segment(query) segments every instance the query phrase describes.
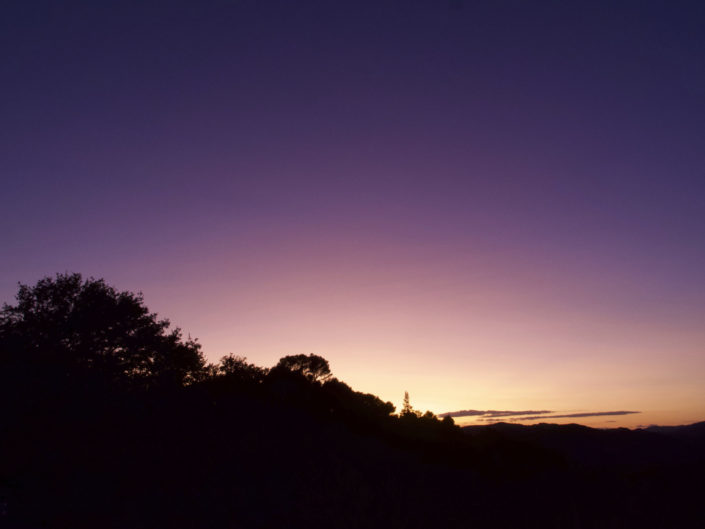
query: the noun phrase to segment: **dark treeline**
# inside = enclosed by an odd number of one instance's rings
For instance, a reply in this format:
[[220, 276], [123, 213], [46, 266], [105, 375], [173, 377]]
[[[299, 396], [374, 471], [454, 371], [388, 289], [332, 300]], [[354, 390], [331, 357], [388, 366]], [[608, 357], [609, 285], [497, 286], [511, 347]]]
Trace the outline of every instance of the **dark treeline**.
[[14, 305], [5, 305], [0, 315], [0, 395], [3, 405], [0, 444], [0, 525], [19, 528], [113, 528], [448, 527], [685, 527], [705, 521], [700, 504], [704, 490], [703, 432], [600, 431], [574, 425], [525, 427], [505, 425], [460, 429], [450, 420], [414, 410], [406, 397], [402, 411], [370, 394], [359, 393], [332, 375], [328, 361], [317, 355], [288, 355], [267, 369], [230, 354], [215, 365], [206, 363], [199, 344], [148, 311], [140, 295], [117, 291], [103, 282], [72, 274], [43, 279], [32, 287], [21, 285]]

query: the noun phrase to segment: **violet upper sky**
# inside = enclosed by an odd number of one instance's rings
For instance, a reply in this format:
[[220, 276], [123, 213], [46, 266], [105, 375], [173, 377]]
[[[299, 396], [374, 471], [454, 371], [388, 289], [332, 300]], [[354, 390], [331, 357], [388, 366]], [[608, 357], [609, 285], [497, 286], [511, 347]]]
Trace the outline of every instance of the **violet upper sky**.
[[705, 419], [701, 387], [705, 368], [705, 9], [702, 2], [558, 2], [406, 0], [173, 2], [9, 2], [0, 7], [0, 117], [1, 233], [0, 300], [11, 301], [18, 281], [33, 283], [42, 276], [69, 270], [104, 278], [119, 288], [144, 291], [148, 305], [200, 338], [211, 358], [233, 351], [265, 365], [290, 352], [316, 352], [330, 359], [336, 374], [356, 387], [399, 401], [405, 388], [418, 403], [439, 412], [461, 409], [551, 409], [556, 413], [640, 410], [663, 422]]

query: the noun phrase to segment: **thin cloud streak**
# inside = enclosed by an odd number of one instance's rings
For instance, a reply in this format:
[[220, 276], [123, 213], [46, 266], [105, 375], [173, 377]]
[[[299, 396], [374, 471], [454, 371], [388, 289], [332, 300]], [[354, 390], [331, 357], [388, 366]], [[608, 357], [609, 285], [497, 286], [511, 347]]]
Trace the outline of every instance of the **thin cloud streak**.
[[640, 411], [629, 411], [625, 410], [600, 412], [584, 412], [560, 414], [554, 411], [548, 410], [535, 411], [535, 410], [516, 411], [502, 410], [458, 410], [460, 411], [448, 412], [439, 414], [439, 417], [477, 417], [476, 421], [487, 422], [493, 422], [499, 419], [506, 419], [512, 422], [548, 419], [579, 418], [609, 416], [620, 416], [641, 413]]
[[610, 416], [617, 416], [641, 413], [640, 411], [611, 411], [609, 412], [588, 412], [568, 414], [558, 415], [538, 415], [514, 418], [510, 419], [511, 421], [527, 420], [554, 419], [559, 418], [582, 418], [587, 417]]
[[439, 414], [439, 417], [469, 417], [473, 416], [486, 417], [508, 417], [524, 415], [537, 415], [555, 413], [551, 410], [532, 410], [518, 411], [496, 410], [458, 410], [460, 411], [448, 412]]

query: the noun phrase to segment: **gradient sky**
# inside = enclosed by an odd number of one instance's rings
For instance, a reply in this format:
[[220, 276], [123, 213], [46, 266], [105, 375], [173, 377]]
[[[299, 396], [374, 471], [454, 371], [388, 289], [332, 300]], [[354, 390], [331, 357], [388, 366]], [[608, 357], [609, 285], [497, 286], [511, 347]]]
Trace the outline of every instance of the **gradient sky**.
[[705, 419], [705, 10], [704, 2], [395, 0], [162, 2], [20, 1], [0, 5], [0, 301], [12, 302], [17, 285], [68, 270], [102, 278], [120, 289], [143, 291], [147, 305], [198, 339], [213, 362], [230, 351], [266, 367], [287, 353], [317, 353], [329, 359], [335, 375], [357, 388], [399, 404], [406, 389], [415, 407], [440, 413], [457, 410], [539, 410], [555, 415], [632, 410], [640, 414], [550, 419], [601, 426], [687, 423]]

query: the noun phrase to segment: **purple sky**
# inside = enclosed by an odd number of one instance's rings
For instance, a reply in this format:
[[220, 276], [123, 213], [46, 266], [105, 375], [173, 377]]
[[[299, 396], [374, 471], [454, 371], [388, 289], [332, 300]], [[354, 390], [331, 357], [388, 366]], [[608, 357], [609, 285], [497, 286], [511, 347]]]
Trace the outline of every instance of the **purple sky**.
[[619, 424], [690, 422], [705, 419], [705, 186], [705, 9], [703, 2], [535, 2], [414, 0], [172, 2], [5, 2], [0, 9], [0, 131], [1, 219], [0, 300], [11, 302], [17, 284], [68, 270], [103, 278], [120, 289], [143, 290], [148, 305], [200, 339], [211, 360], [231, 351], [265, 366], [287, 353], [314, 352], [329, 358], [335, 374], [357, 388], [399, 403], [406, 389], [415, 405], [438, 412], [457, 410], [551, 410], [554, 416], [630, 409], [641, 413], [615, 417]]

